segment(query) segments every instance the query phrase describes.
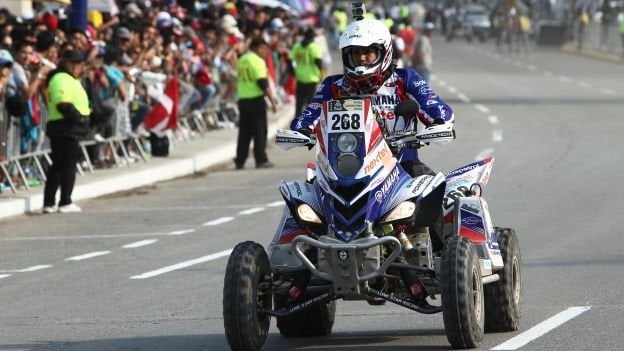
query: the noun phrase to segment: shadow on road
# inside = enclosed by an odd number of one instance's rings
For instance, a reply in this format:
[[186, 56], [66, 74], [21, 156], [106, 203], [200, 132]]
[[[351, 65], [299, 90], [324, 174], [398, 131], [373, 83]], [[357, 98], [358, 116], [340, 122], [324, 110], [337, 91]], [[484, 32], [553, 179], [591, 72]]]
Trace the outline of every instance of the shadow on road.
[[[285, 338], [274, 332], [270, 334], [263, 349], [267, 351], [300, 350], [312, 351], [317, 350], [339, 350], [344, 351], [367, 350], [397, 351], [440, 350], [448, 350], [444, 330], [437, 330], [394, 330], [347, 332], [335, 333], [327, 337], [295, 338]], [[0, 350], [23, 351], [173, 351], [211, 351], [230, 350], [224, 335], [207, 334], [205, 335], [181, 335], [103, 339], [71, 342], [47, 341], [39, 341], [30, 343], [14, 344], [0, 344]], [[433, 341], [436, 345], [427, 344]], [[421, 344], [418, 338], [423, 338]]]

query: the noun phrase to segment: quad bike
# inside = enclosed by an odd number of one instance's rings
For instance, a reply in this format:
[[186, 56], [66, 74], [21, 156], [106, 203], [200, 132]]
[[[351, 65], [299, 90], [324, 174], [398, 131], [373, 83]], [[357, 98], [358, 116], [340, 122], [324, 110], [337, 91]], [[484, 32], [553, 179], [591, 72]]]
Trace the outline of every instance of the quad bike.
[[[237, 244], [227, 263], [223, 295], [223, 310], [226, 337], [233, 350], [260, 350], [267, 336], [271, 317], [276, 317], [278, 330], [285, 337], [321, 336], [330, 334], [334, 323], [336, 300], [361, 300], [382, 308], [386, 300], [421, 313], [442, 313], [447, 338], [454, 348], [473, 348], [479, 346], [486, 331], [512, 331], [518, 329], [521, 312], [521, 255], [514, 229], [494, 227], [485, 201], [481, 196], [492, 169], [493, 157], [472, 163], [446, 174], [423, 175], [413, 178], [403, 170], [392, 149], [405, 147], [419, 147], [435, 143], [444, 144], [455, 137], [452, 125], [436, 125], [413, 132], [384, 136], [372, 111], [370, 99], [329, 100], [322, 104], [322, 114], [312, 138], [296, 131], [278, 130], [276, 143], [284, 149], [316, 145], [316, 164], [308, 164], [307, 181], [281, 182], [280, 191], [286, 205], [275, 235], [266, 252], [260, 244], [249, 241]], [[398, 115], [412, 115], [418, 107], [416, 102], [399, 104]], [[415, 294], [440, 301], [437, 306], [415, 299]]]

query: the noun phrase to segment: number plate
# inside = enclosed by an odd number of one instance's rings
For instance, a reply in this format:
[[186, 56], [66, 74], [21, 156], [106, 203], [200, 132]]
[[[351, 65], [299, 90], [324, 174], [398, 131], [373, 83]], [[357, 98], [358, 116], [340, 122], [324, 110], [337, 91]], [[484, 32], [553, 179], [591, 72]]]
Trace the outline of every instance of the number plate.
[[327, 102], [328, 119], [327, 128], [329, 133], [356, 132], [364, 132], [365, 130], [364, 120], [365, 108], [365, 100], [332, 100]]

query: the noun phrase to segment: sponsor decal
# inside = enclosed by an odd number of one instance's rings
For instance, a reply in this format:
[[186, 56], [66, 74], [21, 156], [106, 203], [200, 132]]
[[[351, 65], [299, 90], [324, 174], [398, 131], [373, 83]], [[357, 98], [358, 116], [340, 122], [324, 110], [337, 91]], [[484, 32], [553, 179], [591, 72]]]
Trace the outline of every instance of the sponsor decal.
[[387, 196], [390, 190], [396, 183], [399, 178], [399, 168], [395, 168], [393, 172], [391, 173], [382, 186], [375, 194], [375, 198], [377, 202], [381, 203], [383, 199]]
[[429, 177], [423, 176], [421, 176], [418, 182], [412, 191], [413, 195], [414, 194], [418, 193], [420, 188], [425, 182]]
[[303, 195], [302, 192], [301, 188], [299, 184], [300, 183], [295, 182], [294, 185], [294, 187], [297, 193], [297, 196], [300, 197]]
[[306, 140], [301, 140], [303, 139], [289, 137], [277, 136], [276, 138], [276, 142], [279, 143], [288, 143], [299, 144], [303, 144], [307, 143]]
[[323, 94], [316, 94], [314, 97], [314, 99], [321, 99], [325, 98]]
[[343, 102], [340, 100], [332, 100], [328, 102], [328, 109], [330, 112], [341, 111], [339, 112], [346, 111], [345, 107], [343, 106]]
[[413, 83], [414, 87], [418, 87], [426, 85], [426, 81], [424, 80], [421, 80], [417, 81]]
[[431, 89], [429, 86], [422, 86], [419, 90], [418, 92], [421, 94], [425, 94], [433, 91]]
[[445, 105], [440, 104], [438, 107], [440, 113], [440, 117], [445, 119], [446, 117], [446, 110], [444, 106]]
[[473, 204], [463, 204], [461, 207], [461, 209], [468, 211], [475, 214], [480, 214], [480, 209], [477, 205]]
[[342, 261], [344, 261], [348, 260], [349, 256], [349, 254], [347, 250], [339, 250], [338, 253], [338, 258]]
[[321, 84], [320, 84], [317, 90], [317, 93], [320, 93], [324, 88], [325, 84], [323, 83]]
[[308, 105], [308, 109], [312, 110], [316, 110], [321, 108], [322, 106], [322, 104], [317, 102], [313, 102], [315, 103], [311, 103]]
[[380, 164], [384, 164], [392, 157], [391, 152], [386, 146], [379, 151], [377, 153], [373, 159], [366, 165], [364, 170], [366, 175], [367, 174], [368, 174]]
[[472, 170], [480, 166], [477, 164], [476, 163], [474, 164], [468, 165], [464, 167], [451, 172], [447, 174], [447, 177], [451, 177], [452, 176], [461, 174]]
[[397, 105], [401, 102], [401, 98], [399, 94], [395, 94], [393, 95], [378, 95], [372, 96], [373, 104], [374, 105]]
[[477, 216], [462, 211], [462, 217], [461, 222], [462, 226], [464, 226], [472, 230], [481, 234], [485, 234], [483, 228], [483, 222], [481, 218]]
[[287, 185], [285, 184], [281, 184], [280, 187], [280, 192], [288, 199], [290, 199], [290, 192]]
[[436, 100], [427, 100], [426, 105], [427, 106], [433, 105], [438, 103], [438, 101]]
[[453, 132], [449, 131], [444, 131], [446, 132], [439, 132], [426, 134], [419, 137], [422, 140], [433, 139], [438, 138], [449, 137], [453, 137]]

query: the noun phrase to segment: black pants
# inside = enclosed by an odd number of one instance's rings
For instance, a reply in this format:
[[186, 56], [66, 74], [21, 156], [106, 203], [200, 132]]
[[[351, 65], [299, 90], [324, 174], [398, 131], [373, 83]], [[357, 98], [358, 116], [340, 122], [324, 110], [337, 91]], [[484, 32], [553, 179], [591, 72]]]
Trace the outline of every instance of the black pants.
[[72, 203], [71, 197], [76, 177], [76, 165], [78, 161], [80, 153], [80, 149], [78, 140], [71, 137], [59, 136], [50, 138], [51, 144], [51, 154], [52, 164], [48, 171], [47, 178], [44, 189], [44, 206], [54, 206], [56, 202], [55, 198], [57, 191], [60, 185], [61, 194], [59, 206], [67, 205]]
[[318, 83], [305, 83], [297, 82], [296, 87], [296, 101], [295, 118], [298, 116], [312, 99], [317, 89]]
[[237, 166], [243, 166], [248, 156], [249, 148], [251, 140], [254, 139], [254, 157], [257, 165], [269, 161], [266, 153], [267, 135], [267, 107], [263, 96], [258, 98], [248, 99], [239, 99], [238, 106], [240, 115], [238, 139], [237, 140], [237, 153], [235, 161]]

